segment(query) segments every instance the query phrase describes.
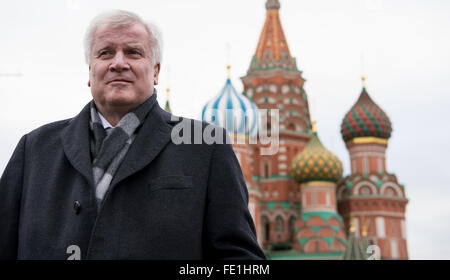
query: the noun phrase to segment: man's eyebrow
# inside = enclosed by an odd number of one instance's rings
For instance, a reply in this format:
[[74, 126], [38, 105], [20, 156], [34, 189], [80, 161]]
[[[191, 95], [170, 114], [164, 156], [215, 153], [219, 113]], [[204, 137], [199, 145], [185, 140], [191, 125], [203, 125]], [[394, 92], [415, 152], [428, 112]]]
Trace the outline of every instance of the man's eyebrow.
[[[124, 49], [129, 50], [136, 49], [142, 52], [146, 52], [146, 49], [144, 45], [137, 43], [133, 43], [131, 44], [127, 44], [124, 48]], [[93, 50], [95, 54], [97, 54], [102, 51], [105, 50], [109, 50], [114, 48], [115, 46], [114, 44], [110, 43], [105, 43], [103, 44], [102, 44], [97, 48]]]
[[95, 51], [95, 53], [97, 53], [106, 49], [111, 49], [112, 47], [112, 45], [110, 44], [103, 44], [105, 45], [101, 45], [101, 47], [97, 48]]
[[134, 49], [145, 50], [144, 46], [143, 46], [140, 44], [130, 44], [125, 47], [129, 49]]

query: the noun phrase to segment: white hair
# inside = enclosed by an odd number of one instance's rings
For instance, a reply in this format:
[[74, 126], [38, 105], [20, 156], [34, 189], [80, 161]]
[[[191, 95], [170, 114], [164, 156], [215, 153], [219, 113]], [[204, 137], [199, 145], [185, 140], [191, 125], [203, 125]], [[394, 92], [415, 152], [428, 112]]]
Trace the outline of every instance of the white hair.
[[84, 40], [85, 59], [87, 64], [90, 65], [90, 58], [94, 36], [97, 29], [101, 26], [105, 26], [114, 28], [120, 28], [129, 26], [136, 23], [140, 23], [144, 25], [149, 35], [149, 43], [152, 55], [152, 61], [153, 65], [160, 63], [162, 58], [162, 39], [160, 30], [155, 24], [142, 20], [138, 15], [132, 12], [121, 10], [113, 10], [104, 12], [96, 16], [91, 22], [86, 32]]

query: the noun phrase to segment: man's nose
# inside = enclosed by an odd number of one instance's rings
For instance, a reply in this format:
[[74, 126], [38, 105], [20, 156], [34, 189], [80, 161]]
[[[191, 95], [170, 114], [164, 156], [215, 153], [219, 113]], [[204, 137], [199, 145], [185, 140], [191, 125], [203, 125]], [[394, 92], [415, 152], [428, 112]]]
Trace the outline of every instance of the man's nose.
[[127, 59], [123, 53], [124, 52], [117, 52], [114, 57], [112, 62], [110, 65], [109, 70], [113, 72], [120, 72], [125, 71], [130, 69]]

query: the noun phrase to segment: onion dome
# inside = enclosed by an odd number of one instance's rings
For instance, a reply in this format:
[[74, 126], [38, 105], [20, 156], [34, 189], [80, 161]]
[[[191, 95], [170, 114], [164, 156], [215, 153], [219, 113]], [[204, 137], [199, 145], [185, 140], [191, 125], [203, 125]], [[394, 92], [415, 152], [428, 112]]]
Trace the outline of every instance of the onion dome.
[[342, 178], [343, 170], [341, 161], [332, 153], [324, 147], [319, 139], [315, 128], [315, 124], [313, 124], [313, 133], [311, 139], [303, 150], [292, 159], [290, 174], [292, 178], [299, 183], [305, 183], [311, 181], [326, 181], [337, 182]]
[[385, 139], [389, 139], [391, 135], [392, 129], [391, 123], [388, 116], [386, 114], [369, 96], [364, 85], [365, 78], [362, 76], [363, 84], [363, 88], [358, 100], [355, 104], [345, 116], [341, 125], [341, 133], [344, 140], [346, 142], [358, 137], [373, 137]]
[[258, 128], [258, 113], [256, 105], [243, 95], [238, 93], [232, 84], [230, 78], [227, 78], [226, 82], [219, 94], [205, 104], [202, 111], [202, 120], [225, 128], [230, 133], [239, 134], [252, 137], [256, 136]]

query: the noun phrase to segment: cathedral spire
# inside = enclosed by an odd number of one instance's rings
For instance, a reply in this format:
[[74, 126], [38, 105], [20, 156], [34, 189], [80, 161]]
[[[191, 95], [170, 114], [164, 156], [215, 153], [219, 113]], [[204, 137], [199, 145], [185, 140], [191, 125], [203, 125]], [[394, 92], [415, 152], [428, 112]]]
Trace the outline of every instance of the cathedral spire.
[[249, 70], [269, 70], [275, 68], [281, 68], [289, 70], [297, 70], [295, 59], [291, 57], [289, 49], [281, 23], [279, 14], [280, 4], [278, 0], [266, 0], [266, 16], [264, 25], [259, 40], [256, 51]]

